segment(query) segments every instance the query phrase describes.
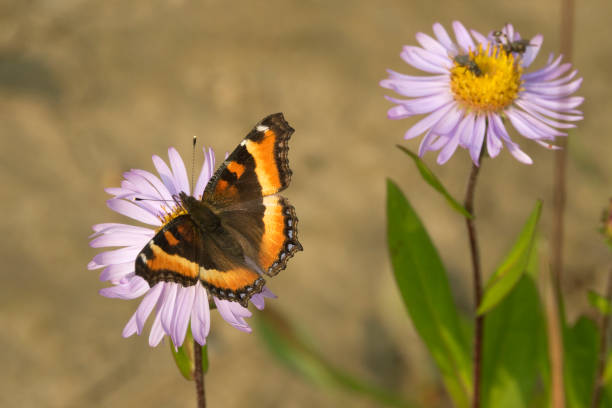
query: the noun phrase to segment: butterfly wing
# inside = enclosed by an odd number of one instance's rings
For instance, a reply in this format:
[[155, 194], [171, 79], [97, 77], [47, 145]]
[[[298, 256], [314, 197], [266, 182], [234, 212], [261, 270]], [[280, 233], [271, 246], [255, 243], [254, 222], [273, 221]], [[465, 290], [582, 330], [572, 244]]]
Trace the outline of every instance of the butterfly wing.
[[276, 194], [288, 187], [292, 174], [288, 161], [288, 141], [294, 130], [284, 119], [282, 113], [276, 113], [265, 118], [257, 124], [240, 144], [229, 156], [211, 179], [204, 192], [203, 201], [215, 208], [224, 229], [233, 236], [243, 249], [247, 265], [260, 274], [274, 275], [285, 268], [288, 259], [302, 247], [297, 238], [297, 219], [294, 209], [283, 196]]
[[185, 287], [195, 285], [199, 279], [216, 297], [240, 302], [245, 306], [247, 301], [253, 293], [261, 292], [264, 282], [258, 273], [246, 267], [242, 261], [242, 255], [238, 256], [223, 245], [223, 238], [215, 239], [209, 234], [203, 234], [189, 214], [185, 214], [177, 217], [164, 226], [143, 249], [136, 258], [135, 267], [135, 274], [145, 279], [151, 287], [161, 281], [178, 283]]
[[184, 286], [192, 286], [197, 282], [199, 274], [198, 246], [199, 234], [195, 225], [188, 214], [184, 214], [175, 218], [165, 225], [145, 246], [135, 259], [135, 274], [145, 279], [151, 287], [161, 281], [180, 283]]

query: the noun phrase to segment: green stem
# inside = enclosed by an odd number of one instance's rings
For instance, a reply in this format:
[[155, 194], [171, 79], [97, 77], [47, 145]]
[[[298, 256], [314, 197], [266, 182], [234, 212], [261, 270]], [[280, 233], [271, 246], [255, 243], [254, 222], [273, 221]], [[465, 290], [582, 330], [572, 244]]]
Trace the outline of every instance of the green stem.
[[[482, 344], [484, 321], [484, 315], [477, 314], [475, 318], [475, 332], [474, 336], [473, 367], [473, 393], [472, 408], [479, 408], [480, 404], [480, 384], [482, 360]], [[466, 219], [473, 269], [474, 301], [476, 311], [480, 305], [482, 297], [482, 283], [480, 259], [474, 217]], [[474, 215], [474, 194], [479, 170], [479, 166], [473, 164], [469, 178], [464, 207], [473, 217]]]
[[197, 404], [197, 408], [206, 408], [205, 390], [204, 383], [203, 359], [202, 356], [202, 347], [194, 340], [193, 346], [194, 348], [194, 361], [195, 365], [194, 372], [194, 380], [196, 384]]

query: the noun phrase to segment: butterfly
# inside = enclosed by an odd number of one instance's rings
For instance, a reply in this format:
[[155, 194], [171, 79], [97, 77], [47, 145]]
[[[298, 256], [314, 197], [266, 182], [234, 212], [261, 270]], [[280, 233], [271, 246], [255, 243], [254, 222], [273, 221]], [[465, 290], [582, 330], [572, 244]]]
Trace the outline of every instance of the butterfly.
[[274, 276], [286, 267], [288, 259], [303, 248], [297, 237], [297, 219], [294, 207], [279, 193], [288, 187], [292, 174], [288, 162], [288, 142], [294, 130], [285, 120], [282, 113], [276, 113], [261, 119], [216, 171], [209, 181], [200, 200], [181, 191], [174, 199], [181, 208], [179, 215], [167, 222], [145, 246], [138, 255], [135, 262], [135, 274], [146, 280], [151, 287], [160, 281], [175, 282], [185, 286], [195, 285], [199, 281], [213, 295], [219, 298], [237, 302], [246, 307], [251, 296], [262, 291], [265, 281], [264, 276]]

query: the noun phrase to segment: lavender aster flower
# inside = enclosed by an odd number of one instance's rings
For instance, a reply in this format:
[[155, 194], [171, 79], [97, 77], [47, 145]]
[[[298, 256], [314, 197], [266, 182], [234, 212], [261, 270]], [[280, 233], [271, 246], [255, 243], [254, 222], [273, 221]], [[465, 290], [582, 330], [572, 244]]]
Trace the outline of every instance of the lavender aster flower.
[[[186, 335], [187, 328], [190, 322], [193, 337], [200, 345], [204, 345], [210, 329], [210, 304], [214, 304], [224, 320], [237, 329], [247, 332], [252, 331], [244, 319], [251, 316], [249, 310], [237, 303], [210, 296], [199, 281], [195, 285], [186, 287], [174, 282], [159, 282], [151, 288], [145, 279], [135, 275], [135, 258], [160, 228], [177, 215], [177, 205], [172, 198], [182, 192], [190, 195], [190, 187], [185, 166], [179, 154], [173, 147], [168, 150], [170, 167], [158, 156], [153, 156], [153, 162], [160, 177], [144, 170], [134, 169], [125, 173], [120, 188], [110, 188], [105, 191], [115, 196], [106, 202], [112, 210], [152, 227], [146, 227], [115, 223], [98, 224], [93, 226], [90, 247], [122, 247], [98, 253], [88, 265], [90, 270], [103, 268], [99, 280], [110, 282], [113, 286], [100, 290], [100, 294], [109, 298], [132, 299], [144, 296], [139, 306], [123, 330], [123, 337], [141, 333], [148, 317], [155, 309], [155, 316], [149, 338], [149, 345], [157, 346], [165, 335], [169, 335], [177, 348], [182, 345]], [[200, 198], [214, 170], [215, 160], [212, 149], [204, 149], [205, 159], [192, 196]], [[274, 294], [264, 287], [262, 292], [252, 296], [250, 300], [255, 307], [263, 310], [265, 297], [275, 298]]]
[[571, 70], [571, 63], [561, 63], [562, 57], [553, 58], [551, 54], [544, 68], [528, 73], [523, 73], [534, 61], [542, 44], [543, 36], [537, 35], [526, 42], [508, 23], [501, 32], [493, 32], [485, 36], [473, 30], [469, 31], [457, 20], [453, 24], [456, 42], [452, 41], [446, 30], [438, 22], [432, 27], [436, 38], [418, 32], [416, 38], [420, 46], [405, 46], [400, 57], [410, 65], [433, 75], [427, 76], [409, 76], [389, 70], [389, 78], [381, 81], [380, 85], [411, 99], [386, 98], [397, 105], [388, 110], [388, 118], [400, 119], [423, 114], [427, 115], [408, 130], [403, 138], [410, 139], [424, 134], [418, 152], [421, 157], [429, 150], [440, 151], [436, 161], [441, 165], [449, 159], [459, 146], [469, 150], [473, 163], [478, 164], [484, 141], [489, 156], [496, 157], [504, 145], [518, 161], [528, 164], [533, 162], [508, 135], [505, 120], [509, 121], [519, 134], [549, 149], [559, 148], [551, 144], [556, 137], [568, 135], [559, 129], [575, 128], [572, 122], [583, 119], [582, 112], [576, 109], [583, 102], [584, 98], [571, 95], [581, 86], [582, 78], [575, 79], [577, 71]]

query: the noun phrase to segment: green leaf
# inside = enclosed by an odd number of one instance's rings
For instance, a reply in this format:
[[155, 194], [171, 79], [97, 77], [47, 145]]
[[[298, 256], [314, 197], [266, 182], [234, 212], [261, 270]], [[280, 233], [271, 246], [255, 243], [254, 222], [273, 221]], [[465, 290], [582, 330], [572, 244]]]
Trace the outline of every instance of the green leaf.
[[527, 268], [530, 254], [534, 243], [534, 238], [536, 234], [536, 228], [541, 212], [542, 205], [541, 201], [537, 201], [534, 209], [530, 215], [514, 245], [504, 260], [491, 277], [487, 283], [481, 303], [476, 312], [480, 315], [485, 314], [499, 303], [503, 298], [509, 294], [512, 289], [517, 283]]
[[452, 295], [444, 266], [430, 238], [418, 217], [401, 191], [391, 180], [387, 181], [387, 214], [388, 242], [394, 274], [402, 299], [416, 329], [431, 353], [441, 372], [446, 386], [457, 407], [469, 407], [472, 381], [470, 353], [467, 342], [463, 336], [460, 321]]
[[334, 366], [321, 356], [304, 338], [298, 331], [293, 328], [285, 318], [270, 308], [266, 307], [266, 311], [257, 315], [255, 321], [256, 331], [272, 353], [283, 363], [317, 385], [342, 389], [349, 392], [364, 395], [383, 405], [394, 407], [407, 408], [413, 406], [393, 392], [370, 384], [353, 376]]
[[[175, 350], [174, 344], [170, 341], [169, 343], [172, 354], [177, 367], [185, 379], [192, 381], [194, 377], [195, 364], [194, 359], [194, 343], [190, 328], [188, 328], [185, 339], [182, 346]], [[202, 361], [203, 373], [207, 372], [208, 368], [207, 345], [202, 346]]]
[[483, 353], [482, 390], [482, 407], [511, 408], [529, 407], [538, 389], [538, 381], [542, 355], [546, 356], [547, 344], [546, 324], [543, 310], [535, 283], [530, 276], [524, 275], [516, 285], [514, 290], [499, 303], [497, 307], [488, 314], [485, 321]]
[[609, 299], [595, 292], [596, 291], [589, 290], [588, 295], [588, 299], [590, 304], [599, 311], [602, 315], [609, 315], [611, 311], [611, 307]]
[[599, 348], [598, 339], [599, 335], [597, 325], [590, 319], [583, 316], [576, 322], [574, 326], [565, 326], [563, 330], [564, 344], [564, 378], [567, 406], [569, 408], [585, 408], [590, 407], [597, 365], [597, 356]]
[[422, 177], [430, 186], [443, 195], [451, 207], [467, 218], [473, 218], [473, 215], [468, 212], [464, 207], [449, 194], [435, 174], [434, 174], [420, 157], [416, 154], [400, 145], [395, 145], [402, 151], [412, 158]]

